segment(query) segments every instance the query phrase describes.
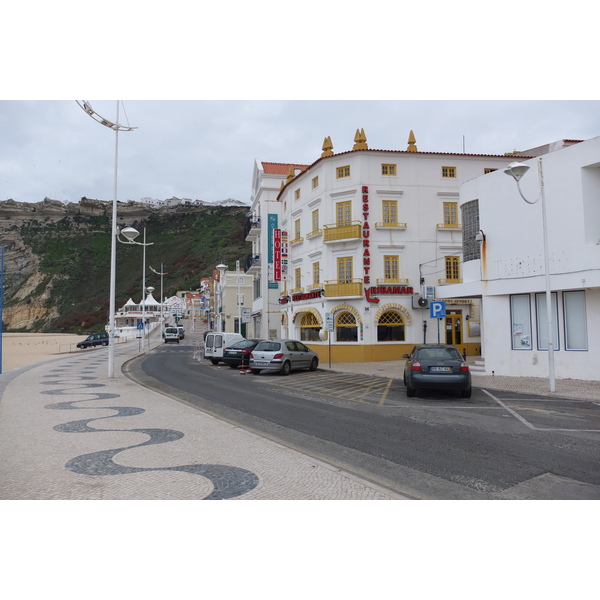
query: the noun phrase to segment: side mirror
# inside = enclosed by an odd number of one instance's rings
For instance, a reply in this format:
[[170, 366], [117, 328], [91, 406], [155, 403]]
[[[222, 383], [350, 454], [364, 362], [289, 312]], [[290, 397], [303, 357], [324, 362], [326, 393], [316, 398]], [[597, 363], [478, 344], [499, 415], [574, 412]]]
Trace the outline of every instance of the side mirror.
[[409, 354], [403, 354], [402, 357], [403, 358], [407, 359], [409, 358]]

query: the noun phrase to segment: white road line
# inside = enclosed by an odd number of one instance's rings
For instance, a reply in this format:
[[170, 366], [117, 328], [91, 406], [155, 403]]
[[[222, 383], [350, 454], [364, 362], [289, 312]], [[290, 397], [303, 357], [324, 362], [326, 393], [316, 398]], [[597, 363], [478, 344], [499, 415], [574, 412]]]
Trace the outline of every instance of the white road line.
[[484, 389], [482, 391], [490, 397], [507, 411], [524, 424], [531, 429], [535, 430], [536, 428], [519, 414], [505, 405], [504, 403], [489, 392]]

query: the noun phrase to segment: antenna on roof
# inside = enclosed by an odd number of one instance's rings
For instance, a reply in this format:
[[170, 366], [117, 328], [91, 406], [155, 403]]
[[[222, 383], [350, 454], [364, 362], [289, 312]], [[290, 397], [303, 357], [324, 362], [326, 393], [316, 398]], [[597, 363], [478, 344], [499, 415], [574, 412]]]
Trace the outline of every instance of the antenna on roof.
[[466, 153], [465, 146], [465, 135], [463, 135], [463, 154]]

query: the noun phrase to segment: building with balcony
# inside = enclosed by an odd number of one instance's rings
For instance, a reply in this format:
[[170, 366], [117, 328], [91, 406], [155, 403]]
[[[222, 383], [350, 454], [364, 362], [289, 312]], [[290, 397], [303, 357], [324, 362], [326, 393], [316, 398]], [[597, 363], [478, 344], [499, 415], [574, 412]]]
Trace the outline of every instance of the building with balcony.
[[[600, 355], [600, 136], [586, 141], [567, 140], [526, 151], [526, 155], [540, 157], [527, 160], [518, 155], [517, 160], [531, 167], [519, 184], [527, 203], [520, 196], [514, 180], [501, 171], [466, 182], [460, 188], [460, 208], [464, 225], [464, 260], [462, 266], [462, 283], [446, 287], [447, 295], [457, 298], [479, 298], [481, 302], [481, 342], [485, 369], [488, 374], [536, 377], [550, 377], [548, 349], [552, 347], [556, 377], [600, 381], [600, 373], [597, 368]], [[543, 181], [546, 214], [551, 302], [551, 323], [553, 343], [549, 344], [541, 187]]]
[[[321, 155], [312, 165], [255, 164], [250, 222], [260, 221], [260, 231], [248, 225], [246, 239], [253, 241], [253, 260], [261, 259], [255, 271], [252, 334], [257, 337], [287, 336], [306, 341], [324, 359], [336, 362], [360, 362], [398, 359], [418, 342], [451, 342], [469, 354], [479, 354], [481, 343], [479, 332], [479, 299], [445, 298], [444, 287], [462, 281], [462, 234], [459, 207], [459, 184], [502, 168], [514, 160], [512, 156], [474, 155], [419, 151], [411, 131], [406, 151], [369, 149], [365, 133], [357, 129], [353, 149], [334, 154], [331, 138], [325, 138]], [[447, 315], [443, 321], [429, 318], [428, 299], [447, 299]], [[318, 332], [328, 329], [327, 338], [322, 341]], [[274, 237], [274, 232], [281, 232], [281, 238]]]

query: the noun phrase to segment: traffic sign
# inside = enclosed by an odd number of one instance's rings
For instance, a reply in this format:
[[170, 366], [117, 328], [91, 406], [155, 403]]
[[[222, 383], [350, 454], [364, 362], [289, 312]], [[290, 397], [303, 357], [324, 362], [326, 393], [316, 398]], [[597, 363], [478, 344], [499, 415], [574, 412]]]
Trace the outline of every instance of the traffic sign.
[[430, 318], [444, 318], [446, 315], [446, 308], [445, 301], [430, 301]]
[[333, 332], [334, 330], [334, 314], [330, 312], [326, 312], [326, 325], [325, 330], [329, 332]]

